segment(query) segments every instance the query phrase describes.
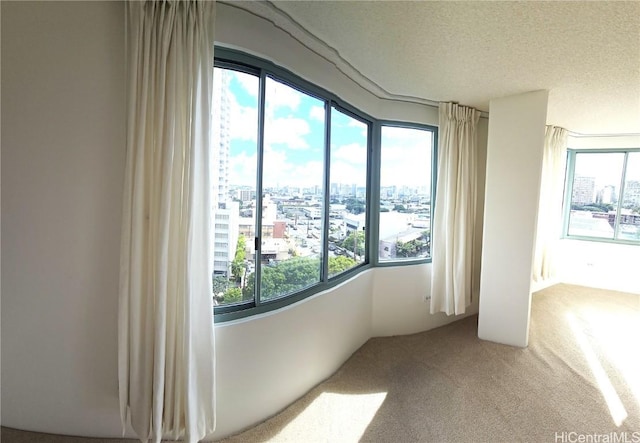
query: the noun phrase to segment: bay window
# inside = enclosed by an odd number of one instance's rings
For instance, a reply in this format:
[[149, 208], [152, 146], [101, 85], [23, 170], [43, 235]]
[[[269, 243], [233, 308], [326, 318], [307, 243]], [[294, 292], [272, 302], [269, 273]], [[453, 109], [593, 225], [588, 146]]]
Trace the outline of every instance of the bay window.
[[[213, 203], [214, 269], [212, 280], [216, 316], [223, 320], [237, 318], [282, 307], [333, 286], [377, 263], [399, 263], [409, 260], [427, 262], [430, 256], [430, 223], [435, 127], [397, 122], [381, 122], [344, 102], [329, 92], [271, 63], [232, 50], [218, 49], [214, 72], [214, 94], [212, 171], [214, 175]], [[383, 242], [390, 242], [390, 253], [380, 253]], [[372, 173], [371, 166], [381, 162], [380, 175]], [[370, 248], [371, 240], [379, 237], [379, 247]], [[401, 223], [390, 223], [391, 216], [396, 217]]]

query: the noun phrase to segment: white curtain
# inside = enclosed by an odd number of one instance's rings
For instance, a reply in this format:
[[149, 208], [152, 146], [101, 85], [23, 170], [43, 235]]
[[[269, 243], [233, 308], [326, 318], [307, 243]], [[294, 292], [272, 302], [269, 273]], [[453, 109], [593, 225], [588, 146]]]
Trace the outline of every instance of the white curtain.
[[184, 438], [187, 442], [196, 442], [215, 429], [214, 340], [211, 279], [212, 269], [210, 227], [211, 198], [210, 141], [215, 3], [205, 1], [132, 1], [126, 3], [127, 83], [127, 150], [123, 212], [119, 317], [119, 388], [121, 416], [124, 428], [128, 419], [141, 441]]
[[471, 302], [473, 267], [473, 250], [477, 201], [476, 182], [477, 173], [476, 130], [480, 112], [475, 109], [451, 103], [441, 103], [439, 107], [439, 116], [437, 184], [433, 218], [432, 247], [432, 268], [430, 313], [444, 312], [448, 315], [464, 313], [466, 308]]
[[558, 243], [561, 231], [562, 205], [568, 133], [565, 129], [553, 126], [546, 126], [538, 217], [535, 252], [532, 277], [534, 282], [539, 282], [552, 279], [556, 276], [556, 260]]

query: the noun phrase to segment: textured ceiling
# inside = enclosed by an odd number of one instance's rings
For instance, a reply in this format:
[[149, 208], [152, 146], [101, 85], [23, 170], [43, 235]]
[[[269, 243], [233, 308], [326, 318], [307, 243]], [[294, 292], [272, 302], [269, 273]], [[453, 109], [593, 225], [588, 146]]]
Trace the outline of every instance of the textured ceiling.
[[520, 2], [344, 1], [275, 1], [262, 3], [262, 15], [271, 15], [271, 20], [320, 53], [324, 52], [354, 78], [377, 95], [404, 98], [414, 101], [456, 101], [488, 112], [490, 99], [540, 89], [550, 89], [548, 122], [584, 134], [640, 133], [640, 2], [524, 1]]

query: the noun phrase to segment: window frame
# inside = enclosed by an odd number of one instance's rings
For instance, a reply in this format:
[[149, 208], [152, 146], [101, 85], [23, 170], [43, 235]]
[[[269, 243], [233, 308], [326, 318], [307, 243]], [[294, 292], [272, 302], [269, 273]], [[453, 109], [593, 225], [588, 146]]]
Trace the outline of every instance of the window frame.
[[[567, 155], [562, 216], [562, 230], [561, 239], [575, 240], [617, 244], [640, 246], [640, 241], [615, 238], [619, 233], [620, 218], [626, 181], [626, 176], [629, 154], [634, 153], [640, 153], [640, 148], [623, 148], [601, 149], [577, 149], [567, 148]], [[616, 210], [616, 224], [613, 238], [595, 237], [569, 234], [571, 206], [573, 195], [573, 188], [575, 176], [576, 158], [578, 154], [624, 154], [624, 157], [620, 179], [620, 190]]]
[[[312, 285], [294, 293], [268, 300], [261, 300], [258, 292], [261, 275], [260, 260], [256, 259], [255, 267], [254, 300], [215, 306], [214, 315], [216, 323], [244, 318], [282, 308], [328, 290], [373, 267], [405, 266], [432, 262], [430, 257], [379, 261], [378, 247], [380, 194], [381, 130], [384, 125], [431, 131], [432, 136], [431, 159], [431, 215], [434, 209], [437, 174], [437, 153], [438, 131], [437, 126], [412, 122], [378, 119], [356, 108], [329, 91], [302, 78], [288, 70], [270, 61], [232, 49], [216, 47], [213, 67], [228, 69], [257, 76], [259, 80], [258, 109], [257, 158], [255, 233], [261, 239], [262, 212], [265, 115], [265, 83], [267, 77], [325, 102], [325, 132], [323, 184], [323, 230], [321, 260], [322, 264], [320, 280]], [[329, 243], [328, 239], [330, 202], [331, 152], [331, 112], [333, 108], [367, 125], [368, 130], [367, 151], [365, 254], [365, 261], [329, 278], [328, 249]], [[255, 255], [260, 258], [262, 241], [256, 241]], [[431, 218], [431, 233], [433, 222]]]
[[[352, 274], [359, 273], [358, 269], [365, 266], [372, 267], [371, 229], [370, 228], [372, 220], [371, 212], [372, 196], [373, 192], [370, 190], [372, 185], [372, 175], [373, 171], [372, 164], [373, 151], [374, 143], [372, 142], [375, 125], [375, 119], [368, 120], [364, 119], [351, 107], [346, 107], [336, 101], [331, 100], [325, 111], [325, 116], [328, 117], [326, 128], [327, 132], [326, 155], [327, 168], [325, 176], [325, 207], [325, 221], [329, 221], [330, 204], [331, 168], [331, 112], [333, 108], [347, 116], [367, 125], [368, 133], [366, 151], [367, 151], [366, 178], [365, 213], [365, 259], [363, 263], [358, 263], [354, 266], [340, 273], [333, 276], [329, 276], [329, 264], [327, 259], [323, 263], [324, 273], [327, 277], [328, 281], [339, 279], [344, 275], [348, 275], [348, 279]], [[325, 223], [323, 229], [323, 234], [326, 239], [324, 242], [323, 258], [328, 252], [328, 236], [330, 223]]]
[[438, 127], [431, 125], [389, 120], [378, 120], [378, 132], [377, 155], [379, 162], [376, 170], [377, 178], [375, 185], [375, 189], [377, 198], [377, 204], [375, 212], [376, 220], [375, 249], [374, 253], [375, 257], [375, 266], [380, 267], [384, 267], [408, 265], [412, 265], [432, 262], [432, 251], [430, 250], [429, 257], [423, 258], [405, 258], [390, 260], [380, 260], [378, 249], [379, 249], [380, 207], [381, 171], [382, 149], [382, 126], [401, 128], [423, 130], [432, 132], [431, 159], [430, 202], [430, 237], [433, 232], [433, 213], [435, 205], [437, 177], [437, 165]]

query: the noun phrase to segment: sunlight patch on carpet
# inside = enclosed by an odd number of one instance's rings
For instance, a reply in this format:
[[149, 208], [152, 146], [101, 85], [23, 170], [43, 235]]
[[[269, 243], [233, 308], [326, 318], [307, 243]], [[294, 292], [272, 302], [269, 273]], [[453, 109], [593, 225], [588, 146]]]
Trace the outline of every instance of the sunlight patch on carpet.
[[623, 422], [627, 418], [628, 414], [622, 402], [609, 377], [604, 369], [587, 337], [575, 316], [571, 313], [566, 313], [567, 319], [570, 326], [595, 379], [599, 389], [603, 396], [615, 425], [619, 427]]
[[367, 394], [346, 394], [323, 392], [303, 411], [280, 431], [274, 440], [280, 442], [288, 441], [295, 442], [306, 441], [309, 436], [309, 429], [326, 429], [326, 436], [340, 436], [340, 441], [351, 442], [360, 440], [386, 397], [387, 393], [383, 392]]
[[598, 340], [600, 347], [607, 355], [609, 361], [613, 363], [625, 380], [639, 407], [640, 405], [640, 354], [637, 350], [640, 337], [640, 311], [636, 311], [624, 313], [620, 312], [604, 312], [594, 309], [585, 309], [580, 315], [588, 321], [594, 337]]

